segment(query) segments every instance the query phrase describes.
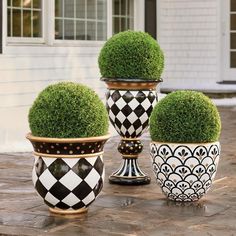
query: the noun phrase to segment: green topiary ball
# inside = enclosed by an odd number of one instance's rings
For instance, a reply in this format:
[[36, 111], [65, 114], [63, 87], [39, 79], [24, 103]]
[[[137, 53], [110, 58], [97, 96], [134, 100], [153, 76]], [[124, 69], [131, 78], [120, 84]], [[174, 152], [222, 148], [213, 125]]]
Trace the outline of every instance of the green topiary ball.
[[103, 47], [100, 52], [98, 60], [101, 76], [107, 78], [115, 78], [136, 79], [155, 80], [159, 80], [164, 68], [164, 56], [162, 51], [156, 40], [149, 35], [148, 33], [131, 31], [125, 31], [115, 35], [108, 40]]
[[221, 129], [221, 122], [220, 117], [218, 111], [216, 107], [208, 97], [203, 94], [199, 92], [191, 91], [177, 91], [169, 94], [158, 103], [156, 105], [154, 108], [150, 118], [150, 131], [151, 137], [153, 141], [163, 142], [182, 143], [201, 143], [218, 141]]
[[57, 138], [74, 138], [98, 136], [107, 134], [108, 130], [108, 116], [104, 105], [95, 92], [86, 86], [80, 84], [69, 82], [63, 82], [51, 85], [44, 89], [38, 96], [30, 109], [28, 118], [31, 131], [34, 136]]

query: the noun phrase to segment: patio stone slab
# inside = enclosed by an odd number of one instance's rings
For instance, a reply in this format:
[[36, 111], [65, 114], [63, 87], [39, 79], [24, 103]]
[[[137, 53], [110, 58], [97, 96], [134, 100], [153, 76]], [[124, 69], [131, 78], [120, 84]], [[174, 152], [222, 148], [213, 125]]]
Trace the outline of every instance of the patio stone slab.
[[184, 235], [231, 236], [236, 235], [236, 108], [232, 107], [222, 108], [220, 110], [222, 121], [222, 128], [221, 143], [222, 147], [221, 158], [216, 179], [212, 188], [207, 195], [197, 202], [184, 204], [167, 201], [155, 181], [154, 175], [152, 172], [149, 151], [149, 136], [145, 133], [142, 139], [144, 143], [144, 150], [140, 157], [139, 162], [142, 169], [152, 177], [151, 184], [140, 186], [128, 186], [112, 185], [108, 183], [108, 176], [120, 165], [121, 161], [120, 155], [116, 149], [119, 142], [119, 137], [117, 136], [110, 139], [105, 147], [104, 159], [106, 167], [106, 178], [104, 187], [98, 199], [91, 205], [87, 214], [82, 214], [74, 216], [70, 216], [56, 215], [49, 212], [47, 207], [36, 193], [31, 180], [31, 174], [33, 161], [33, 157], [32, 153], [4, 153], [0, 154], [0, 235], [8, 235], [35, 236], [33, 235], [68, 236], [140, 236], [173, 235], [180, 236]]

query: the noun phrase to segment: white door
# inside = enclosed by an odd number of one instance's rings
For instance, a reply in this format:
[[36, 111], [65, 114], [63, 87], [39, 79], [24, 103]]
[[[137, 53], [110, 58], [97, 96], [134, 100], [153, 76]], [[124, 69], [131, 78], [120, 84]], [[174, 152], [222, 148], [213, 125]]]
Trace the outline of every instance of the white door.
[[221, 0], [222, 18], [222, 56], [223, 56], [221, 61], [223, 72], [223, 80], [226, 81], [236, 81], [236, 0], [223, 0], [222, 2]]

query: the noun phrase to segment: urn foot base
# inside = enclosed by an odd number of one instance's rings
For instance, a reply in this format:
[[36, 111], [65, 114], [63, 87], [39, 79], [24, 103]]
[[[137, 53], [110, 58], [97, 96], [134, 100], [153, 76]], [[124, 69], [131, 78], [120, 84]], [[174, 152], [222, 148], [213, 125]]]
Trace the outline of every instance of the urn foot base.
[[126, 177], [112, 176], [113, 175], [109, 176], [109, 183], [111, 184], [128, 185], [143, 185], [150, 184], [151, 180], [152, 179], [148, 176], [136, 177]]
[[75, 214], [79, 214], [86, 213], [88, 210], [88, 208], [81, 208], [77, 210], [64, 210], [57, 208], [49, 208], [49, 211], [56, 214], [69, 215]]
[[109, 182], [112, 184], [127, 185], [140, 185], [149, 184], [151, 180], [151, 178], [144, 172], [140, 169], [137, 158], [123, 158], [123, 163], [122, 163], [120, 168], [111, 174], [109, 178]]

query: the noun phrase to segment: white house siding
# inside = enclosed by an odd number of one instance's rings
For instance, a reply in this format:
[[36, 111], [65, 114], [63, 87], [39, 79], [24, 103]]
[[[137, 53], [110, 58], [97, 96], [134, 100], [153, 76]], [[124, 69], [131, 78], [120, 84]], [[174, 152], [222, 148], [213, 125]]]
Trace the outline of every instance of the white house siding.
[[177, 89], [211, 90], [220, 86], [216, 82], [220, 80], [220, 68], [219, 64], [220, 52], [220, 44], [219, 46], [220, 34], [219, 22], [220, 16], [220, 5], [218, 0], [159, 0], [159, 7], [158, 38], [165, 55], [165, 72], [163, 76], [164, 81], [161, 85], [162, 91], [169, 91]]
[[98, 46], [80, 47], [54, 47], [38, 46], [32, 47], [16, 46], [9, 46], [5, 48], [4, 54], [0, 55], [0, 152], [5, 151], [25, 151], [31, 149], [29, 143], [25, 140], [25, 135], [29, 130], [27, 120], [28, 109], [39, 92], [48, 85], [60, 81], [76, 81], [87, 85], [94, 89], [104, 101], [105, 88], [105, 84], [99, 81], [99, 71], [97, 65], [97, 58], [101, 45]]

